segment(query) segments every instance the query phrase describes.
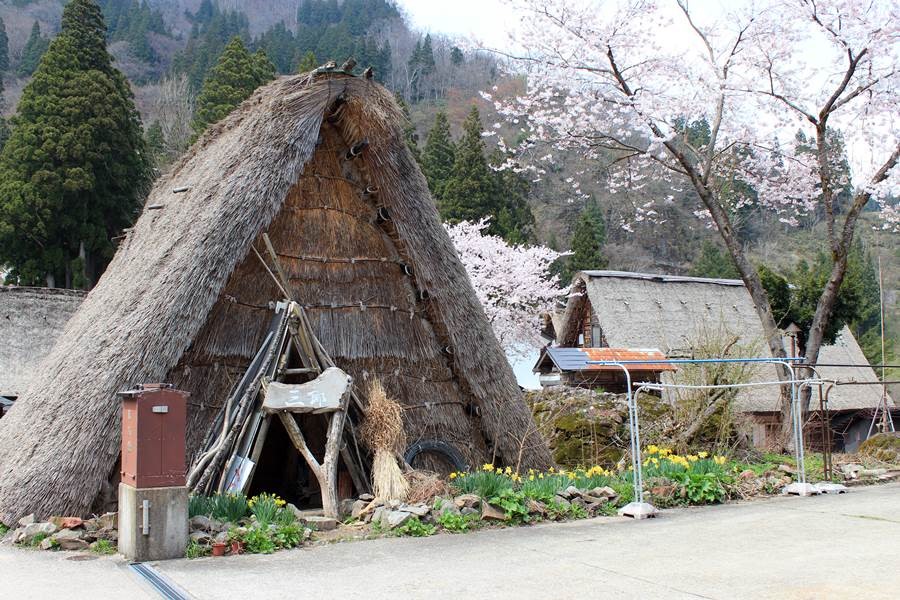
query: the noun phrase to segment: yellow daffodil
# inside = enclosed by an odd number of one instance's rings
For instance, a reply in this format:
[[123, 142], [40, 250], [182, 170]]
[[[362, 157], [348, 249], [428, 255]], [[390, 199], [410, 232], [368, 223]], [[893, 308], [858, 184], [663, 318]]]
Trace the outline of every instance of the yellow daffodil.
[[528, 477], [529, 482], [530, 481], [534, 481], [535, 479], [535, 478], [534, 474], [530, 474]]
[[451, 480], [456, 478], [458, 476], [457, 472], [452, 472], [449, 476], [449, 477]]
[[494, 465], [489, 463], [485, 463], [482, 467], [484, 471], [489, 472], [495, 471], [494, 470]]
[[661, 457], [666, 457], [672, 454], [672, 453], [671, 449], [665, 448], [661, 448], [663, 449], [660, 449], [659, 453]]
[[539, 479], [543, 479], [544, 478], [544, 474], [542, 473], [541, 472], [538, 476]]
[[505, 474], [509, 475], [513, 472], [512, 471], [511, 467], [507, 466], [505, 469]]
[[555, 471], [554, 467], [550, 467], [549, 469], [549, 473], [551, 473], [551, 474], [555, 472]]
[[727, 459], [723, 456], [716, 456], [713, 458], [714, 462], [718, 465], [721, 465], [725, 463]]
[[648, 445], [646, 452], [649, 454], [655, 454], [659, 453], [659, 447], [655, 445], [650, 445], [649, 447]]
[[704, 451], [700, 451], [702, 452], [698, 452], [698, 454], [699, 458], [704, 459], [705, 459], [709, 456], [708, 452]]

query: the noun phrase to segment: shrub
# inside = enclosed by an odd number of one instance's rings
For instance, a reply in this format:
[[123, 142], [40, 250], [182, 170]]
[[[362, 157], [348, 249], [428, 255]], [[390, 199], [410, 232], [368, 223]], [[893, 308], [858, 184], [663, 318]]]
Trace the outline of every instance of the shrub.
[[207, 496], [196, 494], [191, 494], [189, 498], [188, 513], [190, 518], [197, 516], [208, 516], [213, 513], [214, 505], [213, 499]]
[[436, 531], [436, 526], [421, 522], [418, 517], [412, 517], [396, 528], [395, 531], [398, 535], [416, 537], [425, 537], [433, 535]]
[[2, 523], [0, 523], [0, 537], [4, 536], [9, 530], [9, 527]]
[[527, 499], [524, 493], [520, 490], [514, 490], [511, 488], [504, 488], [496, 495], [489, 498], [489, 503], [502, 509], [506, 515], [507, 520], [513, 523], [524, 523], [529, 521], [529, 514], [525, 504]]
[[253, 554], [268, 554], [273, 553], [276, 549], [276, 544], [270, 536], [268, 527], [255, 526], [250, 528], [244, 537], [245, 548], [246, 552]]
[[209, 546], [200, 544], [195, 540], [191, 539], [186, 549], [185, 554], [186, 558], [191, 559], [202, 557], [210, 554], [211, 550]]
[[104, 555], [108, 555], [115, 554], [117, 550], [116, 546], [112, 544], [109, 540], [104, 539], [100, 539], [93, 543], [90, 548], [93, 553]]
[[437, 519], [438, 524], [445, 530], [452, 533], [461, 533], [474, 528], [478, 519], [477, 515], [463, 515], [458, 513], [448, 512], [439, 515]]
[[224, 493], [226, 494], [217, 493], [211, 498], [212, 504], [211, 516], [220, 521], [236, 523], [248, 515], [248, 502], [246, 496], [241, 494]]
[[471, 493], [476, 494], [483, 498], [490, 498], [505, 489], [512, 489], [514, 484], [513, 478], [492, 465], [486, 463], [481, 471], [451, 474], [451, 485], [462, 493]]
[[280, 548], [293, 548], [300, 545], [304, 535], [304, 527], [296, 523], [292, 523], [278, 525], [273, 536], [275, 545]]
[[272, 494], [263, 493], [252, 498], [247, 504], [252, 513], [260, 525], [266, 525], [274, 523], [279, 511], [287, 503], [276, 495]]

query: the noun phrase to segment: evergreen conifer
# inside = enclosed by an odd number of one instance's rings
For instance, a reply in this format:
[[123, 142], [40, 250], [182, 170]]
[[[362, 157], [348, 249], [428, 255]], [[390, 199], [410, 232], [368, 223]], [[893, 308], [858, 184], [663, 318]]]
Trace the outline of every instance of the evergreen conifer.
[[150, 173], [140, 121], [129, 86], [123, 75], [113, 67], [105, 45], [105, 27], [100, 9], [94, 0], [71, 0], [63, 11], [61, 31], [51, 44], [19, 102], [12, 135], [0, 155], [0, 263], [10, 268], [9, 277], [18, 283], [91, 287], [114, 253], [113, 238], [132, 222], [145, 192]]
[[33, 24], [30, 35], [23, 50], [21, 58], [16, 72], [19, 77], [26, 77], [32, 75], [37, 68], [43, 55], [46, 51], [49, 45], [49, 40], [41, 35], [40, 23], [36, 20]]
[[439, 111], [435, 117], [433, 125], [427, 136], [422, 155], [422, 169], [427, 181], [433, 198], [439, 203], [443, 196], [444, 190], [452, 174], [455, 160], [455, 148], [451, 136], [450, 126], [445, 112]]
[[9, 68], [9, 48], [8, 37], [4, 21], [0, 17], [0, 78], [6, 73]]
[[573, 232], [571, 247], [571, 255], [568, 260], [568, 267], [565, 279], [569, 280], [577, 271], [606, 268], [608, 262], [603, 253], [603, 246], [606, 240], [605, 222], [599, 206], [592, 200], [580, 215]]
[[473, 106], [463, 124], [463, 134], [456, 147], [453, 167], [451, 175], [442, 192], [438, 205], [442, 218], [447, 221], [454, 223], [464, 220], [475, 221], [485, 217], [496, 216], [494, 201], [494, 178], [484, 154], [484, 144], [482, 138], [483, 127], [477, 107]]
[[192, 125], [196, 136], [203, 132], [208, 126], [222, 119], [247, 98], [262, 84], [273, 79], [275, 70], [272, 64], [261, 49], [251, 56], [240, 37], [236, 36], [229, 41], [214, 67], [209, 72], [198, 97], [194, 121]]

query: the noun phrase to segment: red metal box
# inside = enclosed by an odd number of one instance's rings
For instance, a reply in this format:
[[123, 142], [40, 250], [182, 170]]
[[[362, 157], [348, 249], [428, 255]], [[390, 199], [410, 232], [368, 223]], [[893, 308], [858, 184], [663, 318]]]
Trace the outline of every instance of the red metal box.
[[123, 399], [122, 415], [121, 482], [137, 488], [185, 486], [186, 463], [185, 440], [187, 392], [174, 389], [170, 384], [143, 384], [132, 390], [119, 392]]

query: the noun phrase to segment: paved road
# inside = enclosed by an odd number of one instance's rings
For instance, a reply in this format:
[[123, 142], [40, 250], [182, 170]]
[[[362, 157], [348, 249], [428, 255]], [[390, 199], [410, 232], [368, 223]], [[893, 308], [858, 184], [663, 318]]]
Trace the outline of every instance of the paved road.
[[[602, 519], [418, 539], [385, 539], [302, 549], [265, 556], [167, 561], [154, 566], [197, 599], [296, 598], [364, 597], [368, 600], [407, 598], [607, 598], [789, 598], [896, 598], [900, 583], [900, 570], [894, 569], [900, 545], [900, 484], [855, 489], [847, 495], [809, 498], [783, 498], [751, 503], [664, 512], [660, 519], [638, 522], [622, 519]], [[72, 563], [59, 554], [0, 549], [0, 598], [13, 589], [16, 597], [44, 598], [65, 591], [68, 598], [143, 597], [147, 590], [118, 558]]]

